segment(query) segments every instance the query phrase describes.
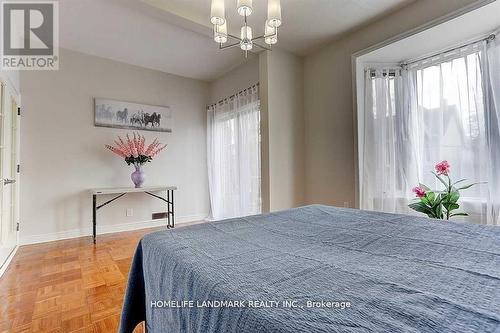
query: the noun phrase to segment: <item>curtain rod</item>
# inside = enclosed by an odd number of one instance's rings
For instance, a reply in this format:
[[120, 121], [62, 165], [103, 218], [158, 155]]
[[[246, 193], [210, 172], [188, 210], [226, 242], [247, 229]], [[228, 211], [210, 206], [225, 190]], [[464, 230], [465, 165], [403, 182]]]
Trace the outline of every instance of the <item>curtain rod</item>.
[[[389, 71], [391, 72], [383, 73], [382, 72], [382, 76], [385, 77], [396, 77], [396, 71]], [[370, 73], [370, 77], [375, 79], [376, 75], [375, 71], [371, 71]]]
[[402, 68], [403, 67], [423, 61], [432, 58], [436, 57], [442, 54], [449, 53], [463, 48], [477, 43], [483, 41], [489, 42], [493, 41], [496, 37], [496, 33], [492, 33], [487, 36], [473, 41], [466, 44], [443, 51], [434, 54], [429, 56], [427, 56], [406, 62], [403, 62], [400, 64]]
[[258, 81], [257, 83], [251, 86], [236, 93], [228, 97], [222, 99], [217, 102], [212, 104], [206, 107], [208, 108], [232, 99], [241, 94], [249, 90], [260, 86]]

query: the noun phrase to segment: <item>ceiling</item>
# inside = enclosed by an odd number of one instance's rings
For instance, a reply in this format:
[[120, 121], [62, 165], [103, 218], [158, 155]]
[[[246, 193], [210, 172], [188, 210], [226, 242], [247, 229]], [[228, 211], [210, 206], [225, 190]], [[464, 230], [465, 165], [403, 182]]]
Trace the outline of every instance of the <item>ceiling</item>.
[[[241, 51], [237, 48], [221, 51], [211, 38], [210, 11], [211, 0], [59, 0], [60, 22], [60, 47], [183, 76], [208, 81], [213, 80], [245, 61]], [[283, 20], [278, 47], [300, 55], [305, 55], [343, 34], [415, 0], [281, 0]], [[254, 0], [254, 13], [249, 19], [249, 23], [255, 30], [255, 36], [262, 33], [267, 10], [267, 0]], [[236, 0], [226, 0], [226, 13], [230, 33], [237, 35], [243, 19], [236, 13]]]
[[[320, 46], [346, 32], [389, 12], [408, 4], [414, 0], [281, 0], [283, 23], [279, 32], [280, 37], [279, 47], [299, 55], [306, 55]], [[209, 21], [211, 0], [140, 0], [157, 8], [173, 14], [210, 29], [212, 28]], [[249, 18], [249, 23], [255, 30], [254, 35], [263, 35], [265, 21], [267, 16], [267, 0], [253, 0], [253, 7], [254, 11]], [[225, 0], [226, 14], [229, 32], [234, 35], [238, 35], [243, 22], [242, 17], [236, 11], [236, 0]]]
[[387, 63], [394, 64], [431, 55], [483, 37], [500, 28], [500, 21], [497, 14], [500, 13], [500, 1], [495, 1], [451, 20], [381, 48], [371, 52], [358, 58], [358, 61], [367, 64], [382, 64]]

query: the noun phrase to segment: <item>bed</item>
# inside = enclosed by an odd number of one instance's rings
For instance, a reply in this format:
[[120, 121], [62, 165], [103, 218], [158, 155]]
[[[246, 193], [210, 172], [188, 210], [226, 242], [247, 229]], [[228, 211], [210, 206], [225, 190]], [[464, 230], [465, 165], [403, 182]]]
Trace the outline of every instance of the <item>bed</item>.
[[145, 320], [147, 332], [235, 332], [239, 333], [286, 332], [500, 332], [500, 228], [466, 223], [447, 222], [412, 216], [372, 212], [319, 205], [312, 205], [285, 211], [207, 223], [149, 234], [140, 241], [132, 265], [121, 319], [120, 332], [130, 333], [138, 323]]

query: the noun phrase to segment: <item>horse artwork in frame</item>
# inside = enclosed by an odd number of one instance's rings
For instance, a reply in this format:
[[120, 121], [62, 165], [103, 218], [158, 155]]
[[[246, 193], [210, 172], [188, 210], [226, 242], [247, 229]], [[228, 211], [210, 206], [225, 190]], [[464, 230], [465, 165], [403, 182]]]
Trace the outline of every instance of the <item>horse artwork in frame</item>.
[[166, 106], [157, 106], [99, 98], [94, 98], [94, 126], [139, 130], [143, 130], [163, 132], [172, 132], [172, 113], [170, 107]]

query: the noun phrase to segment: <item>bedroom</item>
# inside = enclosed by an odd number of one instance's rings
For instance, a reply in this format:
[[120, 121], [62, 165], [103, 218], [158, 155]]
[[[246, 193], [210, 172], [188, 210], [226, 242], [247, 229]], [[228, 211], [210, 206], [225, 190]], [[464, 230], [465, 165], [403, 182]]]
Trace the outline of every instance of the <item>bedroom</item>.
[[[271, 332], [398, 332], [494, 332], [499, 329], [500, 223], [499, 62], [500, 1], [486, 0], [379, 0], [373, 1], [225, 0], [68, 0], [60, 1], [2, 1], [2, 82], [0, 258], [0, 332]], [[40, 51], [43, 44], [52, 46], [47, 54]]]

